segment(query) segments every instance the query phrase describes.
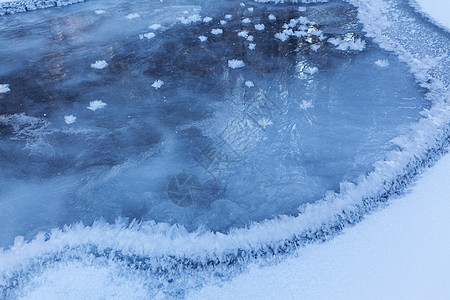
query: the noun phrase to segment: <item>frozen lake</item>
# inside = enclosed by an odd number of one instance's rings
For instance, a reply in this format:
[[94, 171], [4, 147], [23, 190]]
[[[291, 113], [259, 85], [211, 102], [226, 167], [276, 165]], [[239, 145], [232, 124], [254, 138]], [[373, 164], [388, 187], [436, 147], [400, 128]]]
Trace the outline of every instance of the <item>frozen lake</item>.
[[424, 90], [417, 85], [408, 67], [393, 54], [381, 49], [363, 34], [354, 6], [338, 1], [303, 6], [248, 3], [240, 5], [241, 1], [114, 1], [103, 6], [98, 1], [0, 18], [0, 79], [0, 84], [8, 84], [10, 90], [0, 95], [0, 246], [9, 246], [19, 234], [29, 239], [41, 231], [80, 221], [90, 225], [97, 218], [112, 222], [119, 217], [184, 225], [190, 232], [200, 227], [221, 232], [280, 215], [297, 215], [302, 204], [313, 202], [325, 196], [328, 191], [339, 191], [339, 184], [344, 181], [353, 182], [371, 170], [373, 163], [384, 158], [386, 152], [393, 149], [390, 139], [407, 132], [411, 123], [421, 119], [419, 112], [431, 105], [424, 97]]

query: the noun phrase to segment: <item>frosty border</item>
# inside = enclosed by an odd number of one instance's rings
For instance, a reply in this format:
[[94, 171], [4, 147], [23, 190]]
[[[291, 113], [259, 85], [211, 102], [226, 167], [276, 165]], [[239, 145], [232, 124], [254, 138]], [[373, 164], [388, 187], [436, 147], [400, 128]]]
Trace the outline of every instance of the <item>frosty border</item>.
[[[248, 228], [234, 229], [227, 234], [215, 233], [203, 230], [191, 233], [179, 226], [150, 222], [137, 224], [119, 220], [114, 226], [99, 222], [91, 226], [79, 224], [53, 230], [47, 234], [41, 233], [32, 242], [24, 242], [22, 238], [17, 238], [11, 249], [0, 252], [0, 286], [10, 288], [15, 285], [14, 278], [34, 268], [70, 255], [77, 257], [85, 253], [127, 261], [129, 265], [158, 272], [178, 272], [184, 269], [198, 269], [222, 265], [227, 266], [290, 252], [300, 246], [313, 241], [325, 241], [344, 228], [359, 221], [369, 212], [383, 205], [393, 197], [402, 193], [407, 185], [426, 167], [433, 164], [443, 153], [447, 152], [450, 142], [450, 104], [449, 79], [450, 54], [430, 56], [441, 42], [448, 43], [447, 36], [429, 34], [429, 44], [422, 44], [420, 49], [414, 43], [415, 39], [398, 39], [402, 34], [419, 34], [427, 28], [421, 28], [421, 21], [413, 18], [393, 18], [392, 15], [402, 15], [402, 11], [396, 7], [396, 3], [385, 0], [346, 0], [358, 8], [360, 19], [368, 36], [373, 38], [382, 48], [395, 52], [400, 59], [409, 65], [418, 82], [429, 90], [427, 96], [433, 103], [431, 108], [422, 112], [424, 118], [412, 125], [410, 134], [398, 137], [394, 141], [397, 149], [386, 154], [386, 160], [374, 163], [374, 170], [355, 184], [345, 182], [341, 183], [340, 193], [327, 195], [324, 199], [303, 206], [300, 215], [295, 217], [284, 217], [251, 224]], [[416, 32], [411, 33], [410, 26], [415, 26]]]
[[18, 13], [36, 10], [38, 9], [55, 7], [64, 6], [76, 3], [85, 2], [85, 0], [26, 0], [13, 0], [8, 2], [0, 3], [0, 16], [5, 15]]

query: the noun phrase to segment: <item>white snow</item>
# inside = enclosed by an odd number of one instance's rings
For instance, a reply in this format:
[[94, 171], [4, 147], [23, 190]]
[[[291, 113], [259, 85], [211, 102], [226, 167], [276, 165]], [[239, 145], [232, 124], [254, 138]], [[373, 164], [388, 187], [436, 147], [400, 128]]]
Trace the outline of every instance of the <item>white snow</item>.
[[275, 15], [271, 14], [268, 16], [268, 19], [271, 21], [275, 21], [276, 19]]
[[165, 83], [161, 80], [156, 80], [151, 86], [155, 88], [156, 89], [157, 89], [161, 88], [164, 84]]
[[96, 69], [106, 69], [104, 68], [108, 67], [108, 62], [107, 64], [105, 60], [100, 60], [96, 61], [97, 62], [90, 64], [91, 68]]
[[251, 35], [250, 34], [247, 38], [247, 41], [252, 42], [254, 39], [255, 38]]
[[233, 60], [228, 60], [228, 67], [232, 69], [234, 69], [241, 68], [245, 66], [245, 64], [242, 60], [232, 59]]
[[251, 23], [251, 20], [249, 18], [245, 18], [241, 21], [243, 24], [247, 24]]
[[90, 101], [90, 105], [86, 108], [93, 111], [99, 110], [97, 109], [101, 109], [105, 107], [106, 107], [107, 104], [100, 100], [93, 100], [95, 101]]
[[226, 25], [228, 22], [225, 20], [220, 20], [220, 24], [222, 25]]
[[374, 62], [375, 65], [381, 68], [385, 68], [389, 66], [389, 61], [387, 60], [378, 60]]
[[232, 19], [232, 15], [231, 14], [227, 14], [223, 17], [227, 20], [231, 20]]
[[76, 122], [76, 117], [72, 115], [66, 115], [68, 116], [64, 116], [65, 123], [68, 124], [72, 124]]
[[245, 81], [244, 85], [245, 83], [245, 87], [246, 86], [249, 88], [254, 87], [254, 83], [253, 82], [248, 80], [249, 81]]
[[417, 2], [418, 8], [422, 11], [439, 25], [443, 26], [445, 28], [450, 32], [450, 5], [448, 0], [411, 0]]
[[152, 30], [157, 30], [161, 28], [162, 27], [161, 24], [153, 24], [147, 27]]
[[150, 32], [145, 34], [139, 35], [140, 39], [144, 38], [144, 37], [148, 39], [154, 38], [156, 35], [152, 32]]
[[265, 29], [265, 25], [263, 24], [255, 24], [255, 26], [254, 26], [256, 30], [260, 30], [261, 31]]
[[177, 20], [181, 22], [182, 24], [187, 25], [192, 23], [201, 22], [202, 20], [201, 16], [197, 14], [193, 14], [195, 15], [191, 15], [186, 18], [187, 17], [181, 17], [177, 19]]
[[250, 50], [255, 50], [256, 46], [256, 44], [252, 43], [250, 43], [248, 47]]
[[223, 33], [223, 30], [219, 28], [215, 29], [212, 29], [211, 32], [213, 35], [219, 35]]
[[253, 265], [244, 273], [227, 282], [223, 282], [220, 286], [208, 286], [190, 295], [191, 299], [346, 299], [447, 299], [450, 293], [450, 230], [450, 155], [449, 153], [433, 167], [424, 173], [409, 194], [394, 200], [391, 205], [368, 216], [360, 223], [344, 230], [342, 234], [323, 244], [312, 244], [298, 250], [294, 255], [277, 265], [265, 267]]
[[205, 36], [200, 36], [198, 37], [201, 42], [205, 42], [207, 39], [207, 37]]
[[128, 14], [126, 17], [126, 18], [132, 20], [130, 19], [140, 18], [140, 15], [136, 13], [131, 13], [133, 14]]
[[0, 84], [0, 94], [9, 92], [10, 91], [9, 84]]
[[104, 10], [95, 10], [95, 14], [103, 14], [107, 12]]

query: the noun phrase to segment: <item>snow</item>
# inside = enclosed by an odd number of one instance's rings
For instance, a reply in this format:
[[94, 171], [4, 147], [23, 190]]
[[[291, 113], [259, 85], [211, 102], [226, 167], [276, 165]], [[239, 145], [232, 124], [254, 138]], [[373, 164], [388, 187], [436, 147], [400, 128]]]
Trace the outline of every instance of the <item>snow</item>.
[[203, 22], [206, 23], [208, 23], [212, 21], [213, 19], [210, 17], [205, 17], [204, 19], [203, 17]]
[[245, 66], [245, 64], [242, 60], [232, 59], [233, 60], [228, 60], [228, 67], [232, 69], [234, 69], [241, 68]]
[[374, 62], [375, 65], [381, 68], [385, 68], [389, 66], [389, 61], [387, 60], [378, 60]]
[[449, 153], [433, 167], [423, 174], [409, 194], [393, 201], [391, 205], [368, 216], [360, 224], [344, 230], [342, 234], [323, 244], [312, 244], [300, 249], [292, 256], [275, 266], [263, 267], [256, 265], [249, 266], [248, 271], [219, 286], [207, 286], [203, 290], [191, 294], [190, 299], [305, 299], [447, 299], [450, 292], [450, 232], [450, 155]]
[[205, 42], [207, 39], [207, 37], [205, 36], [200, 36], [198, 37], [201, 42]]
[[241, 21], [243, 24], [247, 24], [251, 23], [251, 20], [249, 18], [245, 18]]
[[95, 101], [91, 101], [89, 106], [86, 108], [93, 111], [95, 111], [99, 109], [103, 109], [107, 104], [100, 100], [93, 100]]
[[125, 17], [130, 20], [132, 19], [139, 18], [140, 18], [140, 15], [136, 13], [131, 13], [133, 14], [129, 14]]
[[142, 34], [139, 35], [140, 39], [143, 39], [144, 37], [148, 39], [154, 38], [156, 35], [152, 32], [148, 32], [150, 33]]
[[438, 24], [450, 31], [450, 8], [448, 0], [411, 0], [419, 9]]
[[0, 84], [0, 94], [9, 92], [10, 91], [9, 84]]
[[97, 60], [95, 63], [91, 64], [91, 68], [100, 70], [101, 69], [106, 69], [104, 68], [108, 67], [108, 62], [107, 64], [105, 60]]
[[76, 117], [72, 115], [66, 115], [68, 116], [64, 116], [65, 123], [68, 124], [72, 124], [76, 122]]
[[223, 32], [223, 30], [219, 28], [215, 29], [213, 29], [211, 30], [211, 34], [216, 35], [221, 35]]
[[271, 21], [275, 21], [276, 19], [276, 17], [272, 14], [271, 13], [268, 17], [269, 20]]
[[104, 10], [95, 10], [95, 14], [103, 14], [107, 12]]
[[165, 83], [161, 80], [156, 80], [151, 86], [155, 88], [156, 89], [157, 89], [161, 88], [164, 84]]
[[251, 35], [250, 34], [247, 38], [247, 41], [252, 42], [254, 39], [255, 38]]
[[238, 34], [237, 34], [239, 37], [246, 38], [248, 37], [248, 32], [247, 30], [243, 30], [243, 31], [238, 32]]
[[348, 40], [337, 38], [331, 38], [327, 40], [329, 41], [328, 42], [336, 46], [336, 49], [343, 51], [353, 50], [354, 51], [361, 51], [365, 49], [365, 45], [366, 45], [365, 41], [359, 38], [352, 40]]
[[248, 47], [250, 50], [255, 50], [256, 46], [256, 44], [252, 43], [250, 43]]

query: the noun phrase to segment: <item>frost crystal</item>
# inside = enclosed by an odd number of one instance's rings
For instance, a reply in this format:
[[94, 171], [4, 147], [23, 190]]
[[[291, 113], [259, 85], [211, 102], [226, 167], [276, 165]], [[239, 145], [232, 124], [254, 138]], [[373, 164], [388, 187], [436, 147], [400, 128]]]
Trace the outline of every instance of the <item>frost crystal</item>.
[[76, 122], [76, 117], [72, 115], [66, 115], [68, 116], [64, 116], [65, 123], [68, 124], [72, 124]]
[[98, 100], [94, 100], [96, 101], [91, 101], [89, 107], [86, 108], [93, 111], [97, 111], [96, 110], [104, 108], [107, 104], [102, 101]]
[[228, 60], [228, 67], [232, 69], [234, 69], [241, 68], [245, 66], [245, 63], [241, 60], [231, 59], [233, 60]]
[[256, 30], [260, 30], [260, 31], [265, 29], [265, 25], [263, 24], [256, 24], [255, 27]]
[[139, 14], [135, 13], [131, 14], [128, 14], [126, 17], [126, 18], [131, 20], [132, 19], [139, 18], [140, 16]]
[[108, 63], [105, 63], [107, 62], [103, 60], [99, 60], [89, 66], [91, 66], [91, 68], [96, 69], [103, 69], [107, 67], [108, 67]]
[[374, 64], [381, 68], [385, 68], [389, 66], [389, 61], [387, 60], [378, 60], [374, 62]]
[[200, 36], [198, 37], [201, 42], [205, 42], [207, 39], [207, 37], [205, 36]]
[[0, 84], [0, 94], [9, 92], [10, 91], [9, 84]]
[[211, 32], [213, 35], [219, 35], [223, 33], [223, 30], [219, 28], [220, 29], [212, 29]]
[[165, 83], [161, 80], [156, 80], [151, 86], [155, 88], [156, 89], [157, 89], [161, 88], [164, 84]]

